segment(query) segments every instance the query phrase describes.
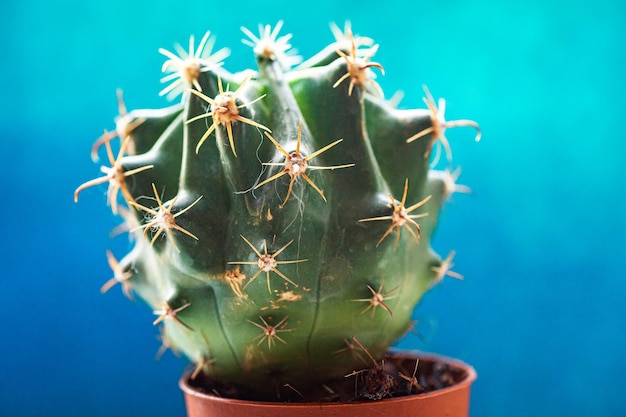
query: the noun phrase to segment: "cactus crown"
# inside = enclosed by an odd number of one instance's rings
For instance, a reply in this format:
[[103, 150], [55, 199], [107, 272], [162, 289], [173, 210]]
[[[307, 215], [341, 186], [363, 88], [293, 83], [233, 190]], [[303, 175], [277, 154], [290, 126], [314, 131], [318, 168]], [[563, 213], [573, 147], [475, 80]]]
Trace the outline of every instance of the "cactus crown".
[[[119, 261], [109, 251], [106, 255], [115, 276], [102, 287], [103, 293], [119, 282], [127, 297], [136, 293], [153, 308], [165, 346], [184, 353], [195, 365], [196, 372], [263, 394], [287, 385], [304, 389], [369, 365], [366, 357], [381, 358], [390, 346], [412, 326], [411, 313], [423, 294], [446, 275], [462, 278], [451, 270], [454, 252], [442, 260], [429, 246], [440, 209], [451, 193], [469, 189], [456, 183], [460, 171], [451, 171], [452, 155], [444, 129], [457, 126], [473, 126], [481, 134], [475, 121], [445, 121], [445, 100], [437, 104], [426, 88], [426, 109], [400, 110], [386, 100], [374, 76], [384, 68], [372, 60], [378, 48], [370, 38], [354, 37], [348, 24], [344, 32], [332, 27], [337, 40], [303, 63], [290, 51], [290, 35], [280, 36], [281, 21], [275, 27], [259, 26], [259, 36], [243, 28], [256, 57], [258, 70], [230, 73], [221, 66], [229, 52], [224, 48], [212, 54], [213, 40], [208, 31], [197, 46], [192, 36], [187, 51], [177, 45], [177, 54], [163, 49], [164, 95], [183, 98], [181, 103], [163, 109], [127, 111], [120, 93], [116, 130], [99, 138], [91, 152], [94, 159], [103, 145], [111, 165], [102, 167], [103, 176], [77, 187], [74, 200], [88, 186], [108, 183], [107, 200], [114, 213], [122, 215], [134, 242], [133, 250]], [[435, 142], [443, 144], [449, 168], [440, 172], [431, 167]], [[114, 137], [120, 137], [119, 152], [114, 156], [111, 143]], [[127, 205], [119, 205], [119, 193]]]

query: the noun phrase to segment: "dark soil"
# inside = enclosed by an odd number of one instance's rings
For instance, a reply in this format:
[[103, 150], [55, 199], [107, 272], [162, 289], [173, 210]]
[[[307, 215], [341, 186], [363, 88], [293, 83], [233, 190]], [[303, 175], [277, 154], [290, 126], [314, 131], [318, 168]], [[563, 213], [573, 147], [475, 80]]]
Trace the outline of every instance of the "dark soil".
[[356, 371], [344, 377], [331, 380], [317, 387], [309, 387], [305, 390], [287, 384], [277, 388], [275, 398], [260, 397], [240, 387], [221, 383], [213, 380], [203, 374], [198, 375], [194, 380], [190, 381], [190, 385], [202, 392], [212, 395], [235, 399], [263, 401], [298, 402], [325, 402], [348, 403], [358, 401], [370, 401], [430, 392], [445, 388], [461, 381], [467, 376], [464, 370], [439, 361], [432, 357], [425, 357], [416, 362], [415, 358], [398, 354], [391, 354], [386, 356], [383, 362], [368, 369]]

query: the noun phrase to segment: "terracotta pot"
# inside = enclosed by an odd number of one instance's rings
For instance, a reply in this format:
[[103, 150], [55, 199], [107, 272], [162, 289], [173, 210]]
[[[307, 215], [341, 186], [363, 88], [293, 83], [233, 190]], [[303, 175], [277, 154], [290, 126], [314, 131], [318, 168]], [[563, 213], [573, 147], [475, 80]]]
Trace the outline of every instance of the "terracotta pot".
[[456, 376], [454, 384], [449, 387], [426, 393], [366, 402], [340, 403], [296, 403], [262, 402], [229, 399], [206, 394], [198, 391], [188, 383], [190, 374], [186, 372], [178, 383], [184, 394], [188, 417], [322, 417], [339, 416], [378, 417], [383, 416], [406, 417], [467, 417], [469, 412], [470, 386], [476, 378], [476, 372], [472, 367], [459, 361], [439, 356], [418, 354], [403, 352], [389, 354], [389, 358], [395, 358], [401, 361], [412, 361], [413, 365], [418, 357], [421, 365], [426, 363], [449, 365]]

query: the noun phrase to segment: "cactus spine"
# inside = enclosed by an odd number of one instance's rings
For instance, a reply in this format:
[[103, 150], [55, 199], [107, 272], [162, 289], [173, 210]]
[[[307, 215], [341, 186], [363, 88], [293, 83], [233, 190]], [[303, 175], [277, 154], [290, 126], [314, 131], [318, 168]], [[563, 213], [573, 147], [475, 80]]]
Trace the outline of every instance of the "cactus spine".
[[[280, 25], [261, 27], [258, 36], [244, 28], [257, 59], [258, 70], [232, 73], [221, 68], [226, 49], [211, 55], [212, 40], [207, 32], [197, 47], [191, 37], [189, 49], [177, 55], [160, 49], [168, 59], [163, 67], [168, 85], [160, 92], [171, 96], [182, 95], [182, 104], [159, 110], [126, 111], [122, 104], [116, 131], [97, 141], [106, 146], [111, 167], [104, 167], [105, 176], [79, 186], [74, 198], [87, 186], [109, 182], [109, 204], [127, 220], [129, 232], [136, 237], [133, 250], [118, 262], [109, 252], [108, 258], [115, 275], [102, 290], [120, 281], [126, 294], [136, 293], [153, 308], [168, 346], [184, 353], [203, 373], [261, 394], [286, 384], [303, 389], [366, 366], [355, 339], [375, 358], [381, 358], [387, 349], [411, 327], [411, 313], [425, 292], [445, 275], [460, 276], [450, 270], [452, 258], [441, 259], [429, 246], [440, 208], [451, 192], [465, 190], [453, 182], [458, 175], [430, 169], [432, 145], [440, 140], [451, 157], [444, 131], [449, 126], [478, 126], [472, 121], [447, 122], [443, 117], [445, 102], [436, 103], [427, 91], [427, 109], [399, 110], [385, 101], [371, 70], [383, 72], [380, 64], [370, 61], [378, 48], [370, 40], [335, 31], [338, 40], [292, 70], [296, 59], [289, 51], [289, 36], [279, 36]], [[110, 143], [114, 135], [122, 138], [118, 157], [114, 158]], [[118, 190], [129, 209], [118, 209]]]

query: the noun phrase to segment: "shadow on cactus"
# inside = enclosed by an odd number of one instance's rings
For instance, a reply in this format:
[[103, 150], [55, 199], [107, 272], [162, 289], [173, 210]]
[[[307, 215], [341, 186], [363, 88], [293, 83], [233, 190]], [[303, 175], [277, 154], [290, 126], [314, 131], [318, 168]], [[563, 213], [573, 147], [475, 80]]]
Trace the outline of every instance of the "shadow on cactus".
[[[460, 171], [452, 171], [452, 152], [444, 134], [447, 127], [472, 126], [481, 137], [477, 123], [468, 120], [445, 121], [445, 101], [436, 103], [426, 88], [425, 109], [401, 110], [385, 99], [374, 73], [382, 74], [382, 65], [372, 61], [378, 47], [368, 38], [353, 36], [348, 24], [343, 32], [334, 27], [336, 41], [303, 63], [290, 51], [290, 35], [280, 36], [281, 22], [276, 27], [260, 26], [258, 36], [243, 28], [256, 57], [257, 70], [231, 73], [222, 68], [227, 49], [212, 53], [213, 39], [208, 32], [197, 45], [191, 36], [188, 51], [177, 45], [176, 54], [161, 48], [165, 61], [162, 94], [183, 102], [164, 109], [127, 111], [120, 94], [116, 131], [104, 134], [93, 147], [94, 157], [104, 145], [110, 165], [101, 167], [104, 175], [77, 188], [75, 200], [86, 187], [108, 183], [108, 205], [125, 219], [127, 231], [136, 237], [133, 250], [119, 261], [108, 251], [107, 256], [115, 277], [103, 286], [103, 293], [119, 282], [128, 297], [135, 293], [153, 308], [165, 345], [183, 353], [195, 364], [195, 377], [203, 375], [250, 392], [253, 397], [271, 399], [287, 387], [305, 392], [331, 378], [341, 377], [371, 365], [370, 357], [380, 361], [389, 347], [412, 327], [411, 314], [424, 293], [445, 276], [462, 277], [451, 270], [454, 251], [445, 260], [432, 251], [429, 244], [442, 206], [452, 192], [469, 190], [455, 183]], [[447, 168], [438, 172], [432, 167], [439, 155], [437, 143], [444, 146]], [[118, 154], [114, 155], [111, 142], [119, 137]]]

